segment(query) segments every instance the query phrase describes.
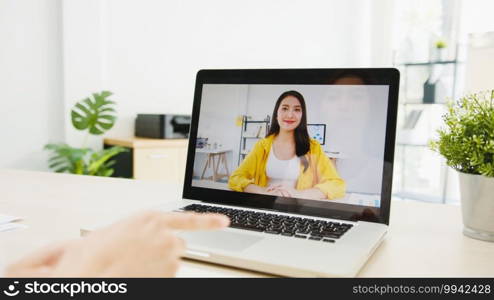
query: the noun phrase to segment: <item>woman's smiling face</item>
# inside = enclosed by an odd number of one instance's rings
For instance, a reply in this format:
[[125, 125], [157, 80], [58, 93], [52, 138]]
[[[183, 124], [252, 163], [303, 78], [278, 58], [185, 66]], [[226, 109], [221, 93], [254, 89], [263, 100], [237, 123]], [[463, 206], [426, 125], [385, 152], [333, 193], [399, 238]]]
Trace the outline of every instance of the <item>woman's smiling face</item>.
[[301, 121], [303, 112], [301, 105], [299, 101], [296, 97], [292, 96], [286, 96], [281, 102], [277, 112], [277, 118], [280, 129], [288, 131], [292, 131], [296, 129], [299, 125]]

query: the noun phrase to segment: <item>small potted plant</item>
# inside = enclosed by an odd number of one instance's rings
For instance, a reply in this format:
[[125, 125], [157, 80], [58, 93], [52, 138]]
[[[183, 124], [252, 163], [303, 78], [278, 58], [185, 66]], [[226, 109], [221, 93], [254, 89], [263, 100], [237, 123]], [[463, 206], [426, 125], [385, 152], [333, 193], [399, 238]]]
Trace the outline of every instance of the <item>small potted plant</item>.
[[448, 111], [443, 117], [446, 126], [438, 131], [438, 138], [430, 142], [431, 149], [445, 157], [447, 164], [459, 173], [461, 202], [464, 227], [463, 231], [466, 236], [487, 241], [494, 241], [494, 90], [471, 94], [463, 97], [456, 102], [449, 102]]
[[112, 175], [114, 171], [112, 167], [115, 162], [113, 159], [119, 153], [129, 151], [125, 148], [116, 146], [97, 151], [86, 147], [87, 138], [91, 135], [101, 135], [112, 128], [115, 124], [116, 118], [114, 106], [115, 102], [107, 98], [113, 94], [107, 90], [100, 93], [93, 93], [92, 96], [84, 99], [75, 104], [71, 111], [71, 117], [72, 125], [78, 130], [87, 131], [82, 147], [73, 147], [64, 143], [56, 144], [46, 144], [45, 149], [51, 151], [52, 155], [49, 160], [49, 168], [59, 173], [68, 173], [84, 175], [102, 176], [107, 177]]
[[434, 43], [435, 49], [435, 55], [434, 60], [436, 61], [440, 61], [445, 60], [445, 56], [447, 44], [444, 40], [440, 39]]

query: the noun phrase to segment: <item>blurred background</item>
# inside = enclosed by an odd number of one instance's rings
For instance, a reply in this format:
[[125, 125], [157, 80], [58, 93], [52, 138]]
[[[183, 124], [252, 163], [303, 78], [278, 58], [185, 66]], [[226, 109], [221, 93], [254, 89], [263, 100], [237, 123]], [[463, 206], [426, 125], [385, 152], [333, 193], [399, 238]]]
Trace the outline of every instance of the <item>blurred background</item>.
[[204, 68], [322, 68], [345, 67], [395, 67], [401, 70], [401, 79], [393, 193], [396, 198], [443, 203], [459, 202], [457, 174], [445, 165], [443, 158], [429, 149], [428, 143], [441, 123], [447, 99], [455, 99], [468, 92], [474, 92], [494, 88], [494, 0], [366, 0], [242, 1], [220, 0], [198, 1], [170, 0], [0, 0], [0, 142], [0, 168], [49, 171], [48, 152], [42, 149], [46, 143], [64, 142], [80, 148], [84, 134], [73, 128], [69, 112], [74, 104], [94, 92], [108, 90], [113, 92], [112, 99], [117, 102], [118, 120], [104, 136], [90, 136], [87, 142], [93, 148], [103, 148], [103, 137], [133, 136], [136, 115], [140, 113], [189, 115], [191, 111], [196, 70]]

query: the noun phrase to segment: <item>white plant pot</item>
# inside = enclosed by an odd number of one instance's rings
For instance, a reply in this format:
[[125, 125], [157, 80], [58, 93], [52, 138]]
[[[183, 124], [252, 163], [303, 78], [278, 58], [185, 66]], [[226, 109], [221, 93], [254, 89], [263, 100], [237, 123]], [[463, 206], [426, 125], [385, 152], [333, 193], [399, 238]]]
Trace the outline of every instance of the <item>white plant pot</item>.
[[463, 233], [467, 236], [476, 239], [494, 242], [494, 178], [480, 175], [475, 175], [459, 172], [461, 201], [464, 227]]

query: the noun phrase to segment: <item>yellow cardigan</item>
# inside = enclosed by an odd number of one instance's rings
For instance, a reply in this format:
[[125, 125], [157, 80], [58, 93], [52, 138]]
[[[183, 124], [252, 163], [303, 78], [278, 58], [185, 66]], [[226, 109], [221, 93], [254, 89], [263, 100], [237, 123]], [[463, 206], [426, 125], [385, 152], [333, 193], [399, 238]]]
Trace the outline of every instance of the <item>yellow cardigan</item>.
[[[334, 166], [323, 150], [320, 144], [316, 140], [310, 139], [310, 151], [305, 155], [309, 163], [308, 169], [304, 172], [304, 167], [302, 163], [300, 165], [300, 171], [296, 186], [297, 191], [312, 188], [318, 188], [326, 195], [328, 199], [342, 198], [345, 194], [346, 185], [344, 180], [339, 176]], [[229, 179], [228, 184], [231, 190], [242, 192], [247, 185], [254, 184], [263, 187], [267, 186], [268, 179], [266, 175], [266, 168], [267, 162], [274, 138], [274, 134], [267, 137], [257, 142], [253, 148], [240, 165], [232, 174]]]

